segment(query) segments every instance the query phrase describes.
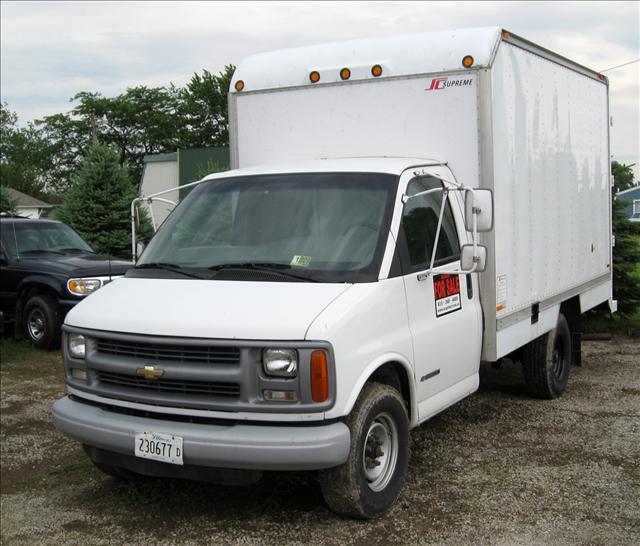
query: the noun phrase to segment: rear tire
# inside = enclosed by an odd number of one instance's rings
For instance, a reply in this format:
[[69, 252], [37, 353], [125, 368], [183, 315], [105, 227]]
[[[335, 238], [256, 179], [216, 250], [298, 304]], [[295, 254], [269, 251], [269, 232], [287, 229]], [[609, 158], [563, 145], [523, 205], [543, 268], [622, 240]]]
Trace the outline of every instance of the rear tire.
[[22, 311], [22, 324], [24, 336], [28, 339], [33, 346], [39, 349], [51, 350], [59, 347], [61, 335], [60, 330], [60, 322], [58, 304], [51, 296], [45, 295], [35, 296], [28, 299]]
[[341, 515], [361, 519], [373, 519], [381, 516], [393, 505], [399, 494], [403, 484], [409, 457], [409, 421], [404, 402], [397, 390], [387, 385], [376, 383], [367, 383], [346, 421], [351, 433], [351, 448], [347, 462], [341, 466], [321, 471], [319, 477], [323, 497], [331, 510]]
[[547, 399], [553, 399], [559, 397], [566, 389], [569, 377], [572, 358], [571, 336], [567, 321], [563, 314], [559, 314], [556, 328], [526, 345], [523, 349], [522, 359], [524, 379], [527, 391], [532, 397]]

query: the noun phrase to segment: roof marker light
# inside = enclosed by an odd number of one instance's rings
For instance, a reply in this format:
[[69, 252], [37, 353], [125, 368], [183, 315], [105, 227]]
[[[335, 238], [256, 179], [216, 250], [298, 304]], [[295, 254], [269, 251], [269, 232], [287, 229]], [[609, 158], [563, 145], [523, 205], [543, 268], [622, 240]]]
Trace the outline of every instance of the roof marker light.
[[343, 80], [347, 80], [350, 78], [351, 74], [351, 73], [350, 69], [345, 67], [340, 70], [340, 78]]
[[235, 86], [234, 86], [236, 90], [237, 91], [239, 92], [243, 90], [245, 86], [245, 84], [243, 80], [238, 80], [237, 82], [236, 80]]
[[383, 71], [382, 66], [378, 64], [375, 64], [371, 69], [371, 73], [374, 77], [378, 77], [382, 75]]
[[503, 40], [508, 41], [510, 38], [510, 33], [508, 31], [504, 30], [503, 29], [502, 36]]
[[312, 83], [317, 83], [320, 79], [320, 75], [318, 71], [313, 71], [309, 74], [309, 78]]
[[469, 68], [473, 65], [474, 61], [473, 57], [470, 55], [466, 55], [462, 60], [462, 64], [465, 68]]

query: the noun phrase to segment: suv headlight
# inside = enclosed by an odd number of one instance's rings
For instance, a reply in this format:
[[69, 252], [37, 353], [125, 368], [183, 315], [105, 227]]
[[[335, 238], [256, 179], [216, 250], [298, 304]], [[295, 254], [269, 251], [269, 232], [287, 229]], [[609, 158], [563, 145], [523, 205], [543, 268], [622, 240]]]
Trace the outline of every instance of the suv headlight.
[[263, 368], [266, 374], [270, 376], [283, 377], [293, 377], [297, 376], [298, 360], [297, 350], [293, 349], [265, 349], [263, 352]]
[[83, 296], [90, 294], [98, 289], [102, 286], [102, 282], [100, 279], [82, 278], [72, 278], [67, 281], [67, 288], [70, 293], [74, 295]]
[[86, 351], [86, 341], [84, 335], [71, 333], [68, 337], [68, 345], [69, 353], [73, 358], [84, 359]]

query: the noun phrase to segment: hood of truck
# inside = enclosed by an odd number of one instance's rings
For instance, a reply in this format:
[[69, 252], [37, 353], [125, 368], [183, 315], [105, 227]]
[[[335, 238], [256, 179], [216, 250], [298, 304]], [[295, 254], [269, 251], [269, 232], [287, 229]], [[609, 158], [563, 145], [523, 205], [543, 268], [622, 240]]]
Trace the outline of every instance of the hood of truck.
[[265, 340], [302, 340], [314, 319], [331, 303], [352, 285], [346, 284], [264, 282], [241, 282], [187, 279], [151, 279], [121, 278], [107, 285], [88, 297], [68, 313], [64, 323], [70, 326], [106, 331], [148, 335], [224, 339]]

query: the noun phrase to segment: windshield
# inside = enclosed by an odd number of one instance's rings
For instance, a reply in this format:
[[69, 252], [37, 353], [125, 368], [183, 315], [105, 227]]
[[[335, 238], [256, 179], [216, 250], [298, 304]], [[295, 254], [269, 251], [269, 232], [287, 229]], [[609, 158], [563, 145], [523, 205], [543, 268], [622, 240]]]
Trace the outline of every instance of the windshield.
[[306, 174], [268, 175], [214, 180], [198, 185], [167, 219], [138, 262], [138, 266], [151, 267], [155, 264], [195, 272], [207, 278], [216, 278], [215, 274], [203, 275], [203, 271], [214, 272], [232, 268], [269, 268], [324, 282], [363, 282], [376, 280], [388, 232], [393, 200], [397, 186], [397, 176], [368, 173], [310, 173]]
[[13, 222], [13, 228], [3, 230], [3, 241], [10, 252], [14, 255], [45, 253], [56, 253], [60, 254], [93, 252], [91, 248], [79, 235], [68, 226], [60, 223], [46, 222], [39, 223], [35, 222]]

